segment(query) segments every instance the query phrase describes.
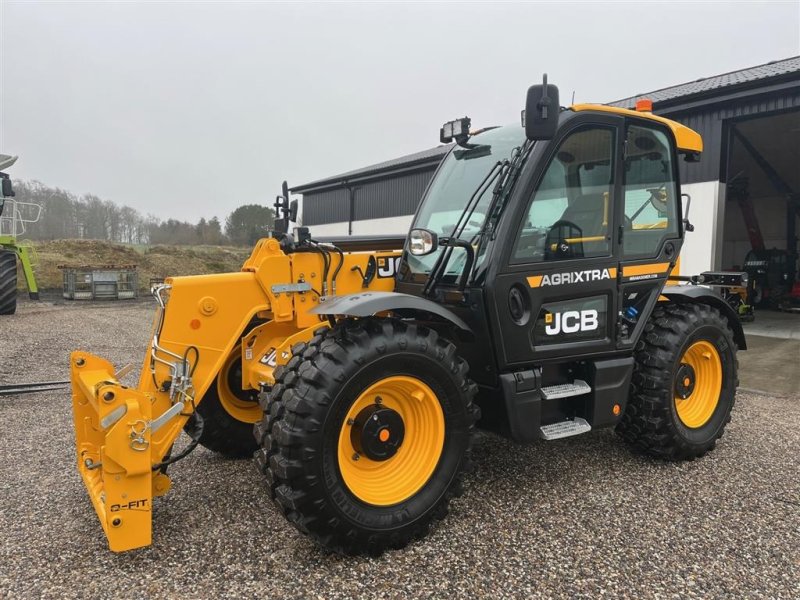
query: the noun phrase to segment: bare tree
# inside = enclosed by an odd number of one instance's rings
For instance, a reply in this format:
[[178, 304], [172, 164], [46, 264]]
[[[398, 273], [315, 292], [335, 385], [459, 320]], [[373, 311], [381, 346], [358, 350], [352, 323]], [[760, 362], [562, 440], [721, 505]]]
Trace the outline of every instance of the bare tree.
[[218, 245], [227, 243], [218, 217], [202, 218], [195, 224], [171, 219], [164, 221], [151, 214], [143, 215], [134, 208], [102, 199], [92, 194], [79, 197], [63, 189], [50, 187], [38, 181], [26, 181], [16, 180], [14, 184], [18, 201], [38, 203], [43, 207], [40, 220], [27, 228], [26, 238], [44, 240], [76, 238], [108, 240], [114, 242], [138, 244], [158, 243], [167, 244], [201, 244]]

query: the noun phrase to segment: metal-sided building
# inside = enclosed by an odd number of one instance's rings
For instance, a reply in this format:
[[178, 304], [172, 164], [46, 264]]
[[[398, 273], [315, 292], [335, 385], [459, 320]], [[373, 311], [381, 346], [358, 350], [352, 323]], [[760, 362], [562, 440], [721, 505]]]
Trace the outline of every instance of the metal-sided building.
[[[682, 191], [692, 196], [690, 219], [697, 229], [688, 235], [682, 254], [681, 271], [687, 273], [738, 266], [759, 237], [766, 248], [786, 249], [789, 261], [796, 265], [798, 220], [800, 216], [800, 57], [795, 57], [645, 93], [611, 104], [632, 108], [637, 98], [647, 97], [653, 101], [654, 113], [675, 119], [700, 132], [706, 145], [699, 163], [682, 163]], [[367, 234], [401, 234], [407, 230], [422, 193], [448, 147], [439, 147], [296, 187], [291, 191], [303, 194], [303, 224], [311, 227], [314, 235]]]
[[449, 149], [445, 144], [430, 149], [292, 188], [291, 193], [302, 194], [302, 225], [310, 227], [315, 236], [348, 235], [404, 234], [408, 229], [420, 199], [436, 168]]

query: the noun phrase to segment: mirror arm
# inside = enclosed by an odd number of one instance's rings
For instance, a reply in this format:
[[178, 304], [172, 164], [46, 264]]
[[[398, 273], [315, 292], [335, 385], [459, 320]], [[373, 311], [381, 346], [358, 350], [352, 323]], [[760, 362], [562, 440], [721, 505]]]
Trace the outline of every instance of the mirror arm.
[[458, 238], [440, 238], [439, 242], [440, 246], [458, 247], [464, 248], [467, 254], [467, 260], [460, 276], [458, 289], [461, 293], [465, 290], [469, 275], [471, 273], [475, 260], [475, 251], [471, 243], [465, 240]]
[[537, 105], [540, 111], [541, 117], [544, 121], [548, 119], [548, 114], [547, 110], [550, 104], [549, 91], [547, 80], [547, 75], [546, 72], [543, 76], [543, 91], [542, 96]]
[[683, 192], [681, 195], [682, 198], [686, 197], [686, 207], [684, 211], [684, 216], [682, 220], [683, 222], [685, 231], [692, 232], [695, 230], [694, 225], [690, 223], [689, 218], [689, 213], [691, 201], [691, 196]]

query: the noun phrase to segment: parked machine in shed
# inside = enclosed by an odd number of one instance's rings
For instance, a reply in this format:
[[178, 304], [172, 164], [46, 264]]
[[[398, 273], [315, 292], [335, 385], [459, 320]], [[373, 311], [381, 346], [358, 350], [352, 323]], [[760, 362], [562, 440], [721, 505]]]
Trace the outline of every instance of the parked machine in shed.
[[[137, 388], [124, 386], [111, 363], [82, 350], [71, 354], [71, 372], [79, 469], [112, 550], [123, 551], [151, 544], [152, 499], [169, 491], [168, 468], [199, 444], [228, 456], [254, 456], [270, 496], [288, 520], [319, 543], [342, 553], [379, 553], [424, 535], [432, 523], [443, 518], [471, 463], [470, 449], [476, 424], [493, 429], [519, 442], [565, 438], [613, 426], [627, 443], [663, 460], [691, 460], [713, 449], [730, 418], [737, 384], [737, 349], [745, 349], [744, 334], [735, 312], [714, 290], [696, 284], [743, 285], [743, 274], [707, 273], [692, 277], [674, 274], [689, 221], [678, 178], [679, 155], [695, 160], [703, 149], [700, 135], [678, 123], [653, 115], [644, 104], [638, 112], [589, 103], [560, 109], [557, 89], [545, 82], [528, 90], [524, 124], [470, 132], [468, 118], [447, 123], [440, 132], [442, 142], [456, 142], [426, 190], [407, 238], [322, 244], [301, 227], [287, 234], [291, 210], [286, 189], [275, 205], [280, 219], [272, 236], [259, 241], [239, 273], [171, 278], [154, 291], [159, 305]], [[192, 441], [178, 450], [174, 444], [183, 429]]]
[[751, 247], [745, 256], [742, 268], [748, 275], [749, 285], [745, 290], [738, 290], [736, 295], [741, 298], [739, 302], [730, 294], [732, 306], [737, 306], [741, 320], [754, 320], [753, 306], [777, 308], [789, 295], [795, 280], [795, 259], [788, 250], [775, 248], [768, 249], [765, 244], [758, 217], [749, 192], [749, 179], [745, 176], [738, 176], [728, 183], [727, 192], [730, 198], [737, 203], [740, 208]]
[[35, 300], [39, 298], [38, 289], [33, 270], [33, 247], [20, 241], [17, 237], [24, 233], [26, 224], [37, 222], [41, 214], [41, 206], [35, 203], [19, 202], [13, 199], [15, 195], [10, 178], [4, 171], [15, 163], [18, 157], [5, 155], [0, 155], [0, 183], [2, 187], [0, 194], [0, 315], [8, 315], [16, 313], [17, 299], [17, 257], [22, 265], [30, 298]]

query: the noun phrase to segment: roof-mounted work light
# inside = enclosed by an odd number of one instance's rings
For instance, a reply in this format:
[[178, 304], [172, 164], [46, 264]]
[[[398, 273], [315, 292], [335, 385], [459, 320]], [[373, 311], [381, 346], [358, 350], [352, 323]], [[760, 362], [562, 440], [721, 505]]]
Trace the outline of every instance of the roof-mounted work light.
[[445, 123], [440, 130], [440, 139], [441, 143], [447, 144], [455, 141], [458, 145], [462, 145], [468, 140], [471, 123], [471, 119], [466, 117]]

